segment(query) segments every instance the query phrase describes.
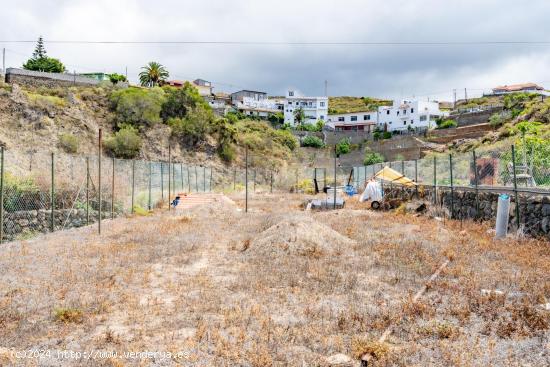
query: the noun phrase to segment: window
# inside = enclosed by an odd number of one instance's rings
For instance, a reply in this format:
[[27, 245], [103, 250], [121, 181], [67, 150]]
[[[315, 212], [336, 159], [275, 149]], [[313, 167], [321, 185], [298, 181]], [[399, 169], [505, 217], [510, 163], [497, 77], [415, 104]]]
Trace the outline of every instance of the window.
[[403, 111], [403, 115], [405, 115], [407, 111], [406, 110], [405, 108]]
[[324, 120], [324, 116], [322, 114], [320, 117], [321, 120]]
[[312, 102], [310, 102], [312, 101], [308, 102], [308, 107], [312, 107]]
[[289, 90], [288, 95], [292, 97], [293, 95], [294, 97], [294, 91], [290, 91]]
[[351, 121], [357, 121], [357, 116], [351, 116]]
[[323, 101], [320, 102], [320, 107], [325, 107], [325, 102]]
[[291, 105], [293, 104], [292, 101], [289, 101], [288, 104]]
[[411, 108], [411, 113], [414, 113], [414, 108]]
[[414, 122], [414, 120], [410, 120], [412, 121], [409, 123], [413, 124]]
[[405, 126], [407, 124], [406, 120], [404, 120], [403, 123]]
[[392, 124], [391, 120], [388, 124], [392, 125], [390, 124]]
[[388, 116], [390, 114], [390, 110], [387, 110], [386, 113]]
[[397, 115], [398, 117], [400, 112], [398, 111], [397, 111]]
[[426, 121], [427, 120], [427, 116], [425, 115], [421, 115], [420, 117], [420, 121]]
[[338, 116], [338, 121], [341, 122], [345, 121], [345, 117], [341, 116], [339, 118]]
[[364, 115], [364, 120], [367, 121], [365, 120], [370, 120], [370, 115]]

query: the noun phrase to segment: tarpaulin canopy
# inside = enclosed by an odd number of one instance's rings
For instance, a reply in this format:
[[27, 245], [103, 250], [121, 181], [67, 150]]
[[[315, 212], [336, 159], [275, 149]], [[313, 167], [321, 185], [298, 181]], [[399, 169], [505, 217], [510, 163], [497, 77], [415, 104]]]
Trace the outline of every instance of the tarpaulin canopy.
[[391, 168], [386, 166], [378, 172], [376, 173], [374, 177], [382, 180], [406, 186], [415, 186], [416, 184], [415, 182], [407, 177]]

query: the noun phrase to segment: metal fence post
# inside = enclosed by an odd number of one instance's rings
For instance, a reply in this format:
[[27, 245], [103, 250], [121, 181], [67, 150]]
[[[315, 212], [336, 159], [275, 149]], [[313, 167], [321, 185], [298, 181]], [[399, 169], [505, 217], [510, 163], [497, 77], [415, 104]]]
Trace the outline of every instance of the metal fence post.
[[98, 208], [99, 212], [98, 221], [98, 233], [101, 234], [101, 230], [102, 210], [102, 202], [101, 181], [101, 168], [102, 146], [102, 129], [99, 129], [98, 155], [98, 190], [99, 204]]
[[238, 169], [234, 168], [233, 177], [233, 190], [236, 190], [236, 178], [237, 170]]
[[246, 146], [245, 151], [245, 212], [248, 212], [248, 146]]
[[335, 144], [334, 149], [334, 182], [333, 205], [333, 209], [336, 209], [336, 197], [337, 175], [337, 147]]
[[148, 209], [151, 210], [152, 208], [152, 199], [151, 195], [152, 183], [152, 163], [153, 162], [149, 161], [149, 166], [148, 189]]
[[168, 149], [168, 193], [167, 197], [168, 203], [168, 209], [170, 212], [171, 206], [170, 200], [171, 196], [171, 180], [172, 182], [171, 175], [172, 164], [171, 161], [171, 147], [169, 144]]
[[415, 184], [416, 182], [415, 189], [415, 195], [417, 199], [418, 197], [418, 166], [417, 162], [418, 163], [417, 159], [414, 160], [415, 164]]
[[51, 156], [51, 201], [50, 222], [51, 232], [54, 232], [54, 219], [55, 199], [55, 195], [54, 164], [54, 154], [52, 151]]
[[212, 185], [213, 171], [211, 166], [210, 168], [210, 172], [209, 187], [209, 192], [212, 192]]
[[111, 198], [111, 219], [114, 219], [114, 202], [115, 182], [115, 159], [113, 156], [112, 161], [112, 180], [111, 185], [112, 183]]
[[434, 156], [433, 175], [433, 195], [434, 205], [437, 204], [437, 174], [436, 169], [437, 161], [436, 156]]
[[191, 187], [190, 174], [190, 170], [188, 165], [186, 168], [187, 174], [188, 188], [188, 192], [191, 193]]
[[203, 166], [203, 192], [206, 192], [206, 168], [207, 167]]
[[132, 165], [131, 192], [131, 212], [133, 215], [134, 211], [134, 204], [135, 186], [135, 160], [132, 160]]
[[519, 200], [517, 188], [516, 167], [516, 160], [515, 147], [513, 144], [511, 148], [512, 150], [512, 158], [513, 170], [514, 190], [515, 202], [516, 222], [517, 228], [519, 231], [520, 225], [520, 219]]
[[270, 170], [270, 193], [273, 193], [273, 172], [274, 171]]
[[184, 191], [184, 186], [183, 169], [183, 165], [184, 164], [180, 163], [180, 168], [181, 184], [181, 191]]
[[89, 186], [90, 180], [89, 161], [89, 157], [86, 157], [86, 204], [86, 224], [89, 225]]
[[164, 202], [164, 182], [163, 178], [164, 174], [163, 170], [164, 170], [163, 166], [163, 162], [160, 162], [160, 174], [161, 182], [160, 180], [161, 186], [161, 201]]
[[453, 165], [452, 154], [449, 154], [450, 174], [451, 194], [451, 213], [450, 218], [453, 219], [454, 217], [454, 193], [453, 174]]
[[477, 219], [479, 215], [479, 200], [478, 193], [479, 195], [478, 184], [478, 177], [477, 162], [477, 158], [475, 150], [473, 150], [472, 153], [473, 159], [474, 177], [475, 197], [475, 201], [476, 215], [475, 213], [476, 219]]
[[194, 166], [195, 176], [195, 186], [196, 192], [199, 192], [198, 183], [198, 175], [197, 166]]
[[4, 147], [0, 147], [0, 243], [4, 242], [3, 241], [4, 233], [4, 207], [3, 209], [4, 203], [4, 151]]

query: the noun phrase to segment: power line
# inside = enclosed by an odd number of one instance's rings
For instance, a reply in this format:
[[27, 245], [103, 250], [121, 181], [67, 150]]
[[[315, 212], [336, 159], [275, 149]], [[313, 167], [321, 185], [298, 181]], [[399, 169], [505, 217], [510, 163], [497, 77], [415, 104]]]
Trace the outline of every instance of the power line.
[[[338, 41], [241, 41], [219, 41], [197, 40], [154, 40], [150, 41], [140, 40], [135, 41], [119, 40], [44, 40], [45, 43], [54, 44], [175, 44], [193, 44], [216, 45], [272, 45], [276, 46], [280, 45], [297, 46], [395, 46], [450, 46], [473, 45], [549, 45], [550, 41], [540, 40], [528, 41], [530, 40], [512, 40], [500, 41], [496, 40], [476, 41], [415, 41], [407, 42], [400, 41], [396, 42], [390, 41], [350, 41], [346, 42]], [[0, 43], [36, 43], [36, 40], [0, 40]]]

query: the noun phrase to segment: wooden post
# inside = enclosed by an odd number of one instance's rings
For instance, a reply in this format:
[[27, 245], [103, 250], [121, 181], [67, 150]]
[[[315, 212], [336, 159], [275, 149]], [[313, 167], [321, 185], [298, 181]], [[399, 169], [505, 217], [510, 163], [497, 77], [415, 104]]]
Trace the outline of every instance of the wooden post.
[[89, 186], [90, 180], [89, 161], [89, 157], [86, 157], [86, 204], [86, 222], [88, 226], [89, 224]]
[[449, 154], [450, 174], [451, 194], [451, 213], [450, 218], [453, 219], [454, 217], [454, 191], [453, 172], [453, 165], [452, 154]]
[[479, 203], [478, 192], [479, 194], [478, 185], [479, 185], [478, 180], [477, 159], [475, 149], [473, 152], [472, 150], [473, 160], [474, 176], [475, 196], [476, 217], [476, 220], [479, 216]]

